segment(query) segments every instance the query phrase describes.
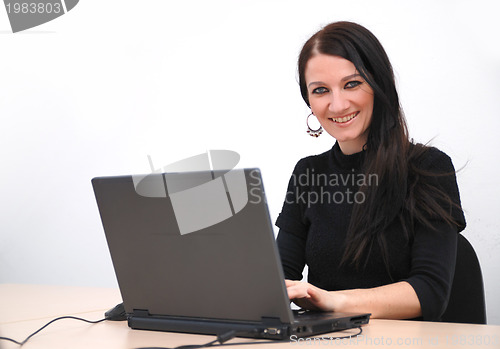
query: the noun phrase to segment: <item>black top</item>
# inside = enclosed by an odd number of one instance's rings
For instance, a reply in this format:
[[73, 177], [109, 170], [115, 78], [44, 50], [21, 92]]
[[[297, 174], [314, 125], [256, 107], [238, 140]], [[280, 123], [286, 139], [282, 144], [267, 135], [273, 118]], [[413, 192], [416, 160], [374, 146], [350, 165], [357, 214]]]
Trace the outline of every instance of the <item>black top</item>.
[[[444, 221], [433, 219], [436, 232], [426, 228], [416, 222], [413, 235], [408, 241], [402, 233], [401, 223], [395, 220], [385, 232], [388, 252], [389, 270], [383, 260], [381, 252], [377, 244], [373, 244], [369, 257], [369, 261], [364, 268], [358, 269], [348, 263], [340, 264], [344, 252], [346, 236], [354, 203], [364, 199], [363, 194], [357, 190], [364, 180], [368, 185], [378, 185], [377, 178], [364, 175], [361, 171], [365, 153], [361, 152], [351, 155], [343, 155], [337, 142], [332, 149], [322, 154], [301, 159], [297, 164], [290, 180], [284, 206], [275, 224], [280, 228], [277, 240], [286, 279], [301, 280], [304, 265], [308, 264], [308, 282], [316, 286], [329, 291], [359, 288], [370, 288], [405, 280], [415, 289], [420, 302], [423, 320], [439, 320], [446, 307], [453, 279], [456, 254], [457, 233], [465, 228], [465, 219], [461, 209], [453, 209], [453, 216], [459, 227], [451, 226]], [[435, 148], [430, 148], [426, 155], [426, 159], [419, 164], [421, 168], [440, 173], [452, 173], [452, 175], [437, 177], [436, 186], [448, 194], [453, 201], [460, 206], [460, 199], [453, 166], [450, 158], [444, 153]]]

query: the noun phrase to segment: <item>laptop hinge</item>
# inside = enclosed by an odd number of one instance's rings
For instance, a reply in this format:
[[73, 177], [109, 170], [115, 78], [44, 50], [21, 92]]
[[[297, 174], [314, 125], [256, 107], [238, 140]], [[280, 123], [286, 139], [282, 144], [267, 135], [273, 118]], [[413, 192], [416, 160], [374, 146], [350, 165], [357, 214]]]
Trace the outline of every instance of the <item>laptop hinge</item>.
[[149, 311], [148, 310], [138, 309], [134, 309], [133, 312], [133, 316], [140, 317], [149, 317], [150, 315]]
[[281, 318], [271, 317], [261, 317], [261, 322], [267, 326], [274, 326], [281, 325], [284, 323], [279, 319]]

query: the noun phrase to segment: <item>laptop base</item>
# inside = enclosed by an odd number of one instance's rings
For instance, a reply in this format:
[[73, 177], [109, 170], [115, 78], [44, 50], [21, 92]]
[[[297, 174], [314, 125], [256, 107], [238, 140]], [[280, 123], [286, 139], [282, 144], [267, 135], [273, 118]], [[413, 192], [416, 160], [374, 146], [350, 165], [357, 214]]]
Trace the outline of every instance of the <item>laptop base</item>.
[[[284, 340], [289, 340], [292, 336], [298, 338], [355, 328], [368, 323], [370, 314], [361, 314], [325, 313], [325, 316], [319, 316], [320, 319], [311, 321], [312, 316], [321, 315], [315, 312], [305, 317], [307, 321], [298, 320], [290, 324], [283, 323], [277, 319], [269, 318], [259, 322], [214, 321], [213, 319], [183, 319], [178, 317], [156, 316], [139, 316], [133, 315], [128, 318], [128, 324], [131, 329], [201, 334], [208, 335], [220, 335], [231, 331], [235, 331], [237, 337], [241, 337], [261, 339]], [[332, 316], [336, 319], [332, 323]]]

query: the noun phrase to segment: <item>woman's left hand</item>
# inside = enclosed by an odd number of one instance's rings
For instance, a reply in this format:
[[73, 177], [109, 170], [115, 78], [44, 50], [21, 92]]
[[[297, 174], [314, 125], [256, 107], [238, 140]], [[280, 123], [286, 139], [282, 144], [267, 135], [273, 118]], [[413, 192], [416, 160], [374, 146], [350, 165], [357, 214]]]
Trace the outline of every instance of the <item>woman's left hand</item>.
[[408, 319], [418, 317], [422, 315], [421, 307], [417, 294], [411, 285], [405, 281], [398, 282], [373, 288], [361, 289], [354, 289], [334, 291], [327, 291], [305, 282], [285, 280], [289, 299], [299, 306], [308, 310], [365, 313], [370, 313], [372, 318], [399, 319]]
[[288, 294], [290, 300], [302, 308], [307, 310], [326, 311], [334, 311], [339, 301], [338, 297], [336, 296], [334, 292], [330, 292], [319, 288], [306, 282], [295, 281], [291, 280], [285, 280]]

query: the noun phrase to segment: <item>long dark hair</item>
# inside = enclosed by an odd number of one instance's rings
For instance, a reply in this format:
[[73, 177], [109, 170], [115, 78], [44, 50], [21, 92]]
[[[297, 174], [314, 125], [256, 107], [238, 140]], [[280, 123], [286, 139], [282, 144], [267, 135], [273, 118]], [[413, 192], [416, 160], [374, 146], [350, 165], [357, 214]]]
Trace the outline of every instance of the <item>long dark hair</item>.
[[411, 143], [409, 139], [406, 121], [398, 97], [392, 66], [385, 51], [379, 41], [369, 30], [358, 24], [350, 22], [335, 22], [326, 26], [311, 37], [304, 45], [298, 60], [299, 83], [302, 96], [307, 105], [310, 106], [305, 78], [306, 65], [310, 58], [319, 53], [343, 57], [353, 63], [359, 73], [374, 91], [374, 100], [373, 113], [366, 143], [363, 148], [365, 152], [363, 170], [366, 175], [377, 175], [378, 186], [362, 186], [359, 190], [365, 193], [365, 202], [354, 205], [348, 232], [345, 251], [342, 262], [349, 261], [359, 266], [362, 259], [368, 260], [368, 255], [374, 243], [378, 243], [387, 268], [389, 268], [385, 230], [396, 219], [401, 221], [404, 233], [409, 239], [413, 232], [412, 228], [416, 220], [432, 228], [429, 218], [437, 216], [454, 225], [451, 213], [442, 207], [443, 200], [452, 203], [445, 193], [426, 183], [426, 179], [436, 174], [427, 172], [414, 165], [421, 160], [430, 147]]

